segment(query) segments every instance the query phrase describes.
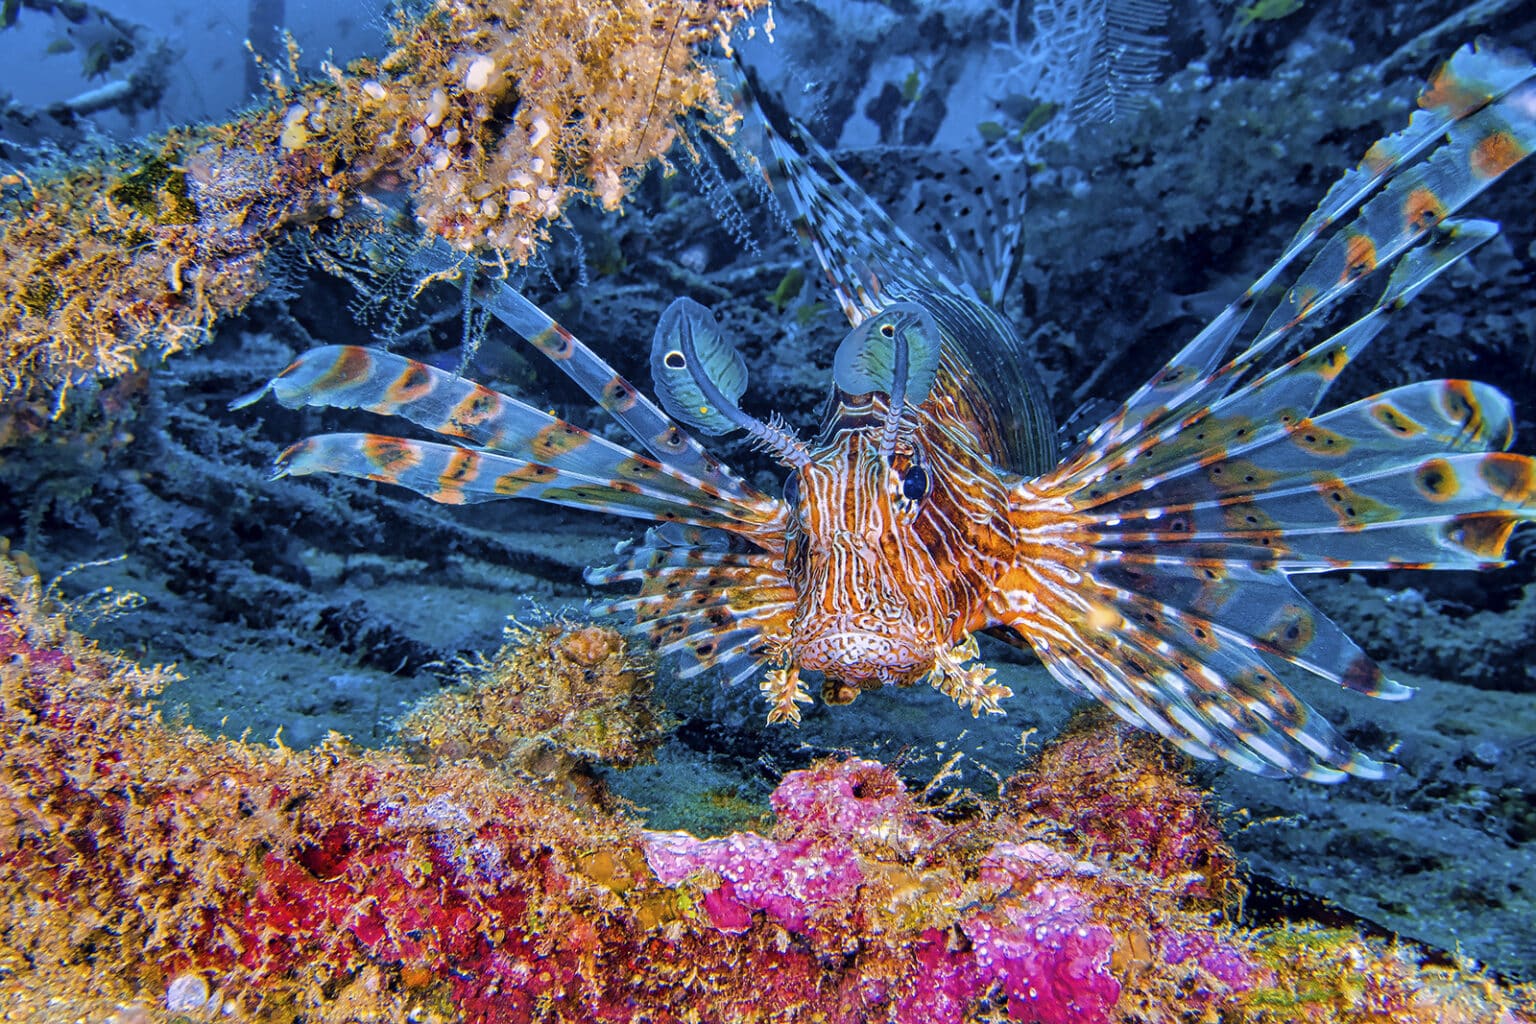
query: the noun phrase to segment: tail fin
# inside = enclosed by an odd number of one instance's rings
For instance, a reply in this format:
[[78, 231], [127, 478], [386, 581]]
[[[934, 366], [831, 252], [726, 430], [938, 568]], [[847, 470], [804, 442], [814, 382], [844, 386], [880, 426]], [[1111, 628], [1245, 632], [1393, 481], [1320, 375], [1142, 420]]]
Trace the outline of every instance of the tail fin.
[[[1129, 721], [1161, 733], [1197, 757], [1222, 757], [1250, 771], [1333, 781], [1348, 775], [1382, 777], [1392, 767], [1358, 753], [1275, 676], [1268, 659], [1285, 661], [1355, 691], [1390, 700], [1410, 695], [1293, 587], [1291, 574], [1349, 568], [1465, 568], [1498, 565], [1514, 526], [1536, 518], [1536, 462], [1503, 451], [1513, 436], [1510, 401], [1489, 385], [1447, 380], [1408, 385], [1313, 417], [1337, 374], [1426, 283], [1495, 233], [1495, 225], [1446, 219], [1536, 146], [1536, 68], [1490, 51], [1466, 48], [1445, 64], [1424, 94], [1408, 129], [1372, 147], [1363, 164], [1336, 184], [1276, 265], [1047, 476], [1022, 484], [1015, 499], [1030, 549], [1019, 563], [1027, 611], [1014, 624], [1060, 682], [1103, 701]], [[1385, 290], [1370, 312], [1274, 370], [1256, 373], [1268, 356], [1376, 268], [1396, 263]], [[1359, 212], [1325, 242], [1250, 345], [1228, 357], [1249, 306], [1309, 244], [1354, 209]], [[1419, 161], [1442, 134], [1448, 141]]]

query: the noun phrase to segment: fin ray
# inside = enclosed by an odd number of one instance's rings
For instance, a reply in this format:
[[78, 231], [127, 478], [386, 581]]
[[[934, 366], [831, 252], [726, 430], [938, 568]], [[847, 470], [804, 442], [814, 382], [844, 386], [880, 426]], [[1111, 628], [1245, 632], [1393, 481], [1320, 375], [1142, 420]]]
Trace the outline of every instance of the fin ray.
[[647, 466], [648, 482], [589, 476], [550, 464], [454, 445], [364, 433], [335, 433], [312, 436], [286, 449], [277, 459], [275, 476], [297, 476], [326, 473], [401, 485], [440, 503], [458, 505], [516, 497], [658, 521], [677, 522], [740, 533], [751, 538], [763, 535], [773, 516], [762, 519], [747, 506], [721, 500], [693, 487], [691, 482], [671, 475], [664, 467]]
[[595, 609], [602, 614], [633, 613], [635, 629], [648, 635], [661, 655], [683, 652], [692, 660], [679, 674], [686, 679], [716, 667], [732, 678], [745, 674], [746, 662], [756, 669], [764, 659], [764, 650], [774, 637], [786, 637], [796, 595], [784, 572], [782, 560], [766, 553], [737, 553], [687, 544], [677, 545], [653, 528], [642, 543], [624, 546], [614, 564], [588, 569], [586, 581], [599, 586], [639, 579], [640, 593], [607, 602]]
[[[1330, 191], [1279, 260], [1051, 473], [1017, 485], [1015, 507], [1026, 530], [1009, 626], [1031, 643], [1057, 679], [1106, 703], [1122, 718], [1162, 734], [1194, 756], [1224, 758], [1248, 770], [1334, 781], [1349, 775], [1381, 777], [1391, 768], [1356, 751], [1282, 683], [1269, 664], [1281, 660], [1366, 695], [1398, 700], [1409, 694], [1292, 586], [1293, 574], [1351, 568], [1473, 568], [1499, 564], [1514, 526], [1536, 519], [1536, 459], [1502, 451], [1513, 439], [1513, 405], [1493, 386], [1454, 380], [1415, 383], [1320, 413], [1316, 412], [1339, 372], [1421, 288], [1495, 234], [1494, 224], [1447, 219], [1536, 145], [1536, 67], [1510, 55], [1465, 48], [1443, 65], [1406, 129], [1380, 143]], [[1266, 371], [1273, 354], [1371, 272], [1387, 265], [1393, 269], [1374, 308], [1292, 359]], [[1255, 299], [1321, 238], [1323, 242], [1252, 340], [1232, 355]]]
[[[1096, 428], [1084, 441], [1085, 448], [1107, 448], [1144, 432], [1152, 424], [1183, 417], [1191, 406], [1209, 405], [1262, 357], [1291, 335], [1296, 325], [1319, 314], [1353, 288], [1368, 272], [1395, 259], [1411, 244], [1485, 189], [1497, 176], [1536, 146], [1536, 70], [1526, 61], [1492, 50], [1467, 46], [1448, 59], [1419, 98], [1420, 107], [1406, 129], [1373, 145], [1359, 166], [1335, 184], [1274, 265], [1127, 401], [1121, 412]], [[1351, 211], [1358, 209], [1357, 218], [1324, 243], [1250, 347], [1222, 364], [1258, 296], [1268, 289], [1302, 252]], [[1492, 147], [1501, 153], [1498, 159], [1485, 159], [1478, 154]], [[1446, 141], [1417, 162], [1444, 134]]]
[[[492, 281], [476, 297], [486, 310], [540, 351], [634, 437], [653, 458], [744, 502], [771, 500], [704, 449], [701, 444], [645, 394], [617, 372], [582, 341], [505, 281]], [[441, 242], [420, 252], [418, 262], [431, 273], [442, 275], [456, 271], [464, 257]]]

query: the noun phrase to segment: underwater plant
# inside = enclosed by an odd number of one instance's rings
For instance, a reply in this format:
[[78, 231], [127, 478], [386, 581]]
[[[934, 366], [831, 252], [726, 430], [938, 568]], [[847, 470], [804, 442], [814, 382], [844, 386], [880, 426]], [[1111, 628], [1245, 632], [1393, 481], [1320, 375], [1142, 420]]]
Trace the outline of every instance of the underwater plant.
[[[278, 458], [278, 475], [337, 473], [402, 485], [449, 505], [519, 496], [661, 522], [590, 581], [640, 583], [640, 594], [607, 607], [631, 612], [662, 653], [689, 652], [688, 674], [715, 668], [732, 683], [759, 676], [771, 720], [799, 720], [803, 671], [822, 673], [822, 699], [844, 705], [867, 689], [927, 681], [973, 712], [999, 713], [1010, 692], [977, 657], [981, 632], [1034, 651], [1059, 682], [1200, 758], [1221, 758], [1247, 771], [1335, 782], [1349, 775], [1383, 778], [1392, 767], [1359, 752], [1281, 681], [1269, 663], [1278, 659], [1368, 696], [1404, 699], [1404, 688], [1292, 586], [1292, 575], [1352, 568], [1484, 568], [1499, 564], [1514, 526], [1536, 516], [1536, 463], [1505, 451], [1513, 436], [1512, 403], [1492, 386], [1460, 380], [1422, 381], [1319, 413], [1330, 386], [1398, 309], [1498, 230], [1454, 214], [1536, 147], [1536, 69], [1516, 55], [1467, 46], [1438, 69], [1405, 130], [1380, 141], [1331, 189], [1276, 262], [1129, 399], [1060, 458], [1043, 388], [1012, 325], [978, 296], [1002, 294], [1001, 281], [960, 281], [900, 229], [805, 135], [815, 166], [769, 130], [778, 176], [853, 328], [836, 349], [832, 400], [814, 440], [744, 413], [745, 363], [707, 308], [680, 298], [661, 317], [651, 353], [660, 407], [545, 313], [504, 283], [480, 301], [549, 357], [637, 439], [645, 455], [610, 442], [513, 398], [417, 361], [365, 348], [332, 345], [308, 352], [243, 405], [270, 391], [282, 404], [360, 408], [405, 418], [462, 443], [445, 444], [371, 434], [324, 434], [293, 445]], [[687, 431], [715, 435], [741, 430], [789, 470], [781, 498], [767, 495], [712, 457]], [[1284, 349], [1380, 269], [1391, 272], [1370, 310], [1289, 359]], [[1316, 251], [1259, 328], [1240, 342], [1260, 298], [1315, 244]], [[454, 269], [441, 247], [422, 258], [435, 275]]]

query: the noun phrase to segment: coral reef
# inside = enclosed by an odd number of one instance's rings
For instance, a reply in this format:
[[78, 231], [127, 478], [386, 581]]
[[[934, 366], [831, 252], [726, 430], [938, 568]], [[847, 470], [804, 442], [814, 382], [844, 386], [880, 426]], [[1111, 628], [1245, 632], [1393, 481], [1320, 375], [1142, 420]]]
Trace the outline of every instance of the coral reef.
[[1038, 815], [1069, 827], [1090, 856], [1117, 856], [1168, 881], [1182, 881], [1184, 894], [1207, 899], [1219, 907], [1236, 894], [1236, 866], [1206, 796], [1187, 783], [1187, 761], [1150, 736], [1105, 727], [1111, 718], [1096, 708], [1076, 715], [1072, 724], [1041, 753], [1031, 772], [1016, 777], [1004, 796], [1017, 813]]
[[[318, 340], [357, 337], [337, 282], [309, 282], [301, 300], [267, 310], [160, 373], [120, 377], [88, 420], [79, 400], [35, 447], [39, 422], [7, 403], [0, 482], [5, 528], [50, 575], [69, 565], [129, 553], [127, 561], [71, 575], [67, 589], [140, 587], [152, 600], [143, 610], [93, 627], [110, 644], [180, 663], [187, 676], [160, 701], [204, 725], [309, 747], [334, 727], [365, 741], [386, 736], [394, 702], [437, 686], [423, 665], [494, 647], [502, 616], [525, 595], [580, 601], [579, 566], [611, 547], [611, 523], [589, 531], [562, 516], [481, 508], [471, 518], [365, 487], [263, 487], [270, 454], [251, 415], [222, 408]], [[1078, 136], [1077, 174], [1037, 176], [1028, 302], [1065, 417], [1083, 396], [1118, 397], [1116, 381], [1177, 343], [1178, 321], [1221, 283], [1200, 271], [1253, 270], [1316, 198], [1327, 168], [1348, 160], [1387, 117], [1379, 77], [1349, 72], [1452, 6], [1398, 2], [1383, 8], [1309, 2], [1303, 15], [1266, 24], [1242, 60], [1231, 53], [1178, 77], [1150, 116]], [[1528, 704], [1457, 684], [1490, 667], [1520, 672], [1531, 642], [1517, 629], [1529, 601], [1488, 623], [1469, 622], [1466, 608], [1486, 608], [1439, 577], [1414, 582], [1434, 615], [1422, 619], [1385, 578], [1342, 582], [1333, 607], [1357, 606], [1361, 641], [1442, 672], [1386, 724], [1370, 710], [1336, 709], [1356, 742], [1404, 741], [1400, 784], [1332, 791], [1202, 775], [1227, 801], [1253, 810], [1234, 840], [1268, 872], [1329, 895], [1388, 925], [1527, 975], [1536, 959], [1528, 915], [1533, 841]], [[682, 176], [647, 183], [652, 212], [601, 221], [581, 215], [592, 280], [555, 298], [563, 320], [594, 341], [647, 336], [671, 292], [716, 304], [744, 339], [769, 412], [809, 422], [822, 392], [830, 315], [810, 330], [768, 313], [766, 299], [800, 258], [766, 231], [767, 260], [734, 244]], [[692, 744], [639, 802], [661, 804], [668, 783], [708, 762], [767, 787], [757, 758], [781, 770], [840, 747], [893, 761], [906, 746], [920, 759], [937, 738], [1008, 773], [1019, 726], [1053, 729], [1053, 684], [1031, 668], [1007, 664], [1010, 685], [1035, 697], [1005, 722], [983, 722], [966, 735], [931, 705], [875, 708], [863, 723], [812, 721], [792, 736], [764, 733], [712, 679], [685, 686], [663, 675]], [[1532, 319], [1520, 285], [1533, 253], [1524, 191], [1518, 185], [1491, 195], [1483, 211], [1505, 222], [1511, 252], [1487, 248], [1476, 269], [1422, 296], [1386, 355], [1351, 370], [1370, 386], [1438, 373], [1505, 380], [1511, 394], [1530, 394]], [[13, 952], [30, 932], [6, 931], [4, 1007], [38, 1006], [50, 1024], [76, 1005], [128, 1020], [159, 1017], [156, 1007], [190, 1017], [236, 982], [215, 969], [115, 983], [118, 955], [143, 956], [142, 919], [121, 946], [110, 929], [44, 936], [63, 959], [27, 962]], [[1265, 947], [1280, 961], [1305, 954], [1318, 982], [1249, 996], [1250, 1016], [1283, 1021], [1354, 1005], [1362, 971], [1440, 985], [1438, 971], [1416, 972], [1410, 951], [1358, 945], [1349, 934], [1300, 930]], [[420, 969], [369, 964], [313, 999], [336, 1018], [453, 1016]], [[872, 49], [854, 44], [871, 22], [823, 17], [807, 49], [829, 65], [803, 76], [837, 90]], [[291, 782], [317, 753], [274, 752], [191, 737], [184, 756], [194, 773], [231, 760]], [[231, 906], [234, 898], [178, 903], [172, 885], [150, 884], [148, 861], [133, 870], [128, 898], [176, 909]], [[639, 846], [586, 853], [590, 876], [623, 887]], [[221, 831], [237, 813], [184, 844], [209, 853], [207, 878], [233, 849], [264, 857]], [[1096, 819], [1071, 815], [1070, 786], [1040, 815], [1062, 819], [1040, 841], [1074, 840]], [[928, 150], [872, 154], [898, 195]], [[425, 317], [409, 342], [435, 353], [458, 344], [458, 315], [450, 309], [434, 343]], [[96, 719], [77, 742], [129, 718], [115, 700], [83, 707], [70, 721]], [[1477, 581], [1482, 594], [1528, 585], [1534, 561]], [[319, 763], [309, 791], [341, 801], [325, 820], [343, 817], [360, 802], [325, 784]], [[1507, 21], [1484, 29], [1531, 49], [1534, 36]], [[923, 25], [882, 4], [860, 6], [918, 33]], [[555, 385], [530, 387], [555, 405], [586, 403]], [[248, 1015], [293, 1016], [277, 991]], [[1128, 939], [1110, 969], [1136, 969], [1139, 946]], [[106, 831], [105, 857], [121, 857], [127, 841], [118, 827]], [[288, 236], [322, 238], [345, 222], [319, 221]], [[113, 914], [115, 897], [101, 884], [81, 891]], [[340, 784], [369, 782], [349, 751]], [[75, 830], [67, 857], [86, 858], [88, 834]], [[161, 787], [173, 771], [164, 759], [143, 773]], [[96, 673], [121, 669], [77, 652], [75, 661]], [[78, 903], [57, 901], [42, 905], [53, 922]], [[156, 727], [155, 750], [187, 733]], [[620, 369], [643, 376], [639, 350]], [[480, 632], [447, 628], [484, 616]], [[229, 875], [256, 884], [242, 860]], [[1521, 438], [1535, 436], [1523, 401]], [[1266, 145], [1240, 144], [1256, 125]], [[812, 279], [801, 311], [819, 303]], [[1401, 615], [1421, 623], [1405, 638]], [[1136, 1014], [1127, 994], [1115, 1013]], [[6, 743], [19, 732], [7, 712]], [[1470, 1019], [1497, 1019], [1486, 1005]], [[274, 421], [269, 436], [295, 432]]]
[[322, 262], [367, 247], [373, 216], [354, 216], [373, 193], [401, 192], [414, 202], [420, 226], [467, 249], [494, 245], [499, 259], [523, 262], [569, 202], [582, 196], [616, 209], [637, 171], [672, 146], [681, 115], [717, 106], [712, 75], [693, 59], [696, 46], [724, 36], [756, 5], [756, 0], [691, 3], [440, 0], [418, 18], [400, 18], [390, 53], [308, 83], [270, 67], [271, 102], [233, 121], [174, 130], [136, 150], [115, 153], [83, 166], [59, 166], [6, 176], [0, 196], [0, 363], [0, 401], [62, 405], [68, 389], [139, 366], [147, 353], [169, 354], [200, 342], [215, 319], [244, 307], [273, 277], [268, 258], [279, 241], [298, 236]]
[[[774, 795], [774, 831], [709, 839], [647, 830], [598, 810], [580, 815], [531, 786], [472, 763], [424, 767], [393, 753], [358, 753], [336, 736], [309, 753], [223, 741], [164, 723], [145, 704], [167, 675], [108, 656], [72, 633], [10, 562], [0, 562], [0, 805], [6, 841], [0, 853], [0, 998], [15, 1018], [303, 1020], [956, 1022], [997, 1018], [1045, 1023], [1225, 1018], [1248, 1021], [1516, 1021], [1529, 1018], [1531, 996], [1453, 971], [1421, 970], [1410, 951], [1345, 933], [1294, 927], [1252, 933], [1223, 922], [1185, 894], [1185, 867], [1226, 861], [1198, 829], [1179, 858], [1148, 856], [1134, 845], [1143, 825], [1120, 828], [1121, 849], [1036, 816], [1037, 807], [1016, 798], [954, 821], [923, 806], [888, 767], [862, 759], [827, 760], [784, 777]], [[1070, 780], [1044, 780], [1055, 765], [1080, 759], [1129, 779], [1141, 765], [1166, 808], [1199, 805], [1198, 792], [1172, 793], [1166, 764], [1114, 736], [1084, 742], [1011, 785], [1011, 792], [1070, 796]], [[1139, 785], [1090, 798], [1096, 815], [1140, 814]], [[1059, 807], [1079, 821], [1089, 808]]]
[[624, 637], [611, 628], [556, 619], [537, 625], [509, 625], [507, 642], [492, 657], [467, 664], [463, 685], [428, 697], [399, 722], [396, 730], [410, 753], [451, 760], [471, 758], [515, 772], [568, 799], [595, 804], [605, 802], [604, 790], [591, 771], [596, 762], [622, 768], [649, 761], [666, 732], [650, 699], [653, 667], [649, 659], [631, 653]]

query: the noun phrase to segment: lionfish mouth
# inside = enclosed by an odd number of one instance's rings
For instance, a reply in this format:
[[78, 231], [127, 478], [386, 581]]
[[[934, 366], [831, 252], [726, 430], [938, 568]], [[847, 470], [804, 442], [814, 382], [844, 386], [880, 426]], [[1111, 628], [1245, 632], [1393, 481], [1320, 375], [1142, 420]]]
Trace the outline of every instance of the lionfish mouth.
[[856, 689], [873, 689], [885, 685], [911, 685], [928, 675], [934, 667], [935, 654], [933, 646], [883, 634], [864, 631], [839, 631], [818, 634], [812, 639], [797, 646], [796, 660], [803, 669], [822, 672], [827, 676]]

